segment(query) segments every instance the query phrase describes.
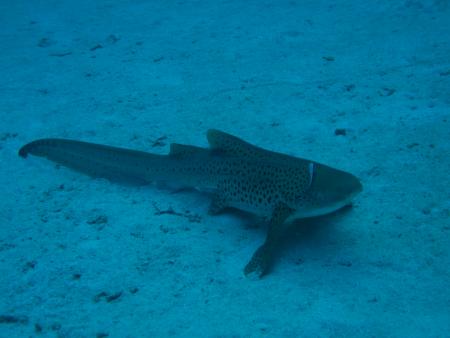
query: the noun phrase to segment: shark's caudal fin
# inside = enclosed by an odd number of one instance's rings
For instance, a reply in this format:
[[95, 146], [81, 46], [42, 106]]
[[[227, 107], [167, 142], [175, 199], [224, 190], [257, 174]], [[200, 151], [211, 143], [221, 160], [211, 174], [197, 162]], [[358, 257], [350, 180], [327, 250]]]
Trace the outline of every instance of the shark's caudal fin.
[[19, 155], [25, 159], [29, 154], [46, 158], [64, 166], [74, 169], [94, 177], [99, 177], [132, 183], [144, 183], [150, 181], [151, 173], [160, 162], [160, 160], [163, 156], [128, 149], [78, 141], [62, 139], [40, 139], [27, 144], [19, 150]]

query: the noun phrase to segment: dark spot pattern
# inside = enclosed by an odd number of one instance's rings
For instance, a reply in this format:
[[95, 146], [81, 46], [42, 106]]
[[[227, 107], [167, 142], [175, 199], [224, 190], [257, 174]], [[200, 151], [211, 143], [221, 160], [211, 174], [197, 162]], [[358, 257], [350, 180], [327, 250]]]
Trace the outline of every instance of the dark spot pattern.
[[45, 139], [32, 142], [20, 149], [19, 155], [25, 157], [29, 154], [45, 157], [58, 163], [93, 176], [115, 179], [124, 177], [141, 180], [145, 182], [160, 181], [172, 183], [180, 183], [186, 186], [217, 189], [217, 194], [221, 195], [222, 204], [257, 213], [270, 214], [276, 204], [281, 202], [295, 209], [302, 201], [310, 180], [309, 173], [309, 161], [261, 149], [232, 136], [216, 131], [209, 131], [208, 138], [211, 149], [180, 145], [173, 145], [170, 154], [166, 156], [84, 142], [60, 139]]

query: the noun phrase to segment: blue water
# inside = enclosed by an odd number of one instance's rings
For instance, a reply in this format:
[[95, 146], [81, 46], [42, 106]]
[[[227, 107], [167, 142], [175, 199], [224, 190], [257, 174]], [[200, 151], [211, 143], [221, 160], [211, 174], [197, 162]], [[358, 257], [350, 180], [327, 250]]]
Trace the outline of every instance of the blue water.
[[[446, 1], [235, 1], [108, 1], [29, 1], [0, 1], [0, 185], [3, 189], [0, 204], [0, 337], [450, 337], [450, 3]], [[255, 249], [263, 242], [267, 230], [250, 217], [229, 212], [215, 217], [208, 214], [209, 198], [187, 191], [175, 193], [146, 186], [128, 186], [91, 178], [33, 156], [25, 160], [16, 155], [19, 148], [32, 140], [50, 137], [69, 138], [165, 154], [171, 142], [207, 146], [206, 129], [221, 129], [264, 148], [318, 161], [357, 175], [365, 187], [350, 209], [319, 219], [296, 223], [284, 239], [269, 275], [257, 281], [245, 278], [242, 271]]]

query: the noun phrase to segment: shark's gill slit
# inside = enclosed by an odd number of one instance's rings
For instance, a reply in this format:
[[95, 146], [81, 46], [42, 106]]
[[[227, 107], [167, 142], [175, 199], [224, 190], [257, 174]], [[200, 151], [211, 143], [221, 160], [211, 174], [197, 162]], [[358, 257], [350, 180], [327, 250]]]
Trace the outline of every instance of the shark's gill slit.
[[313, 180], [314, 174], [314, 163], [310, 162], [308, 166], [309, 172], [309, 176], [308, 189], [311, 185]]

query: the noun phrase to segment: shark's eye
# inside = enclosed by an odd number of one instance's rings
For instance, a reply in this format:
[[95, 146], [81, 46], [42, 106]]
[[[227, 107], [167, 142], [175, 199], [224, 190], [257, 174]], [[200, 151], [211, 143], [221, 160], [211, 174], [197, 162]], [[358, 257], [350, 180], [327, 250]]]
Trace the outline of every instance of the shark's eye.
[[313, 179], [315, 171], [315, 167], [314, 163], [310, 162], [308, 166], [309, 176], [308, 189], [311, 186]]

